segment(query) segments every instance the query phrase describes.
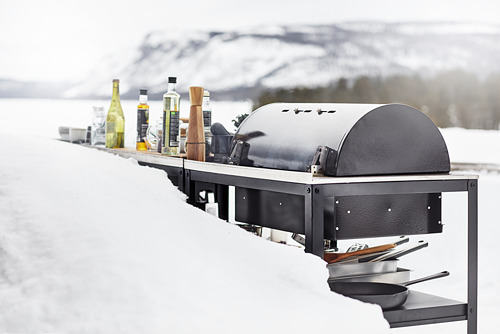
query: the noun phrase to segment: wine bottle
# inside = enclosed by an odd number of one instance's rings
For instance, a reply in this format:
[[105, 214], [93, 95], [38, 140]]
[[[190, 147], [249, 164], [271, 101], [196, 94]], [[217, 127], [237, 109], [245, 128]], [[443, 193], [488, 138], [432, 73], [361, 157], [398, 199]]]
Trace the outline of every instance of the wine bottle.
[[139, 103], [137, 109], [137, 129], [136, 150], [144, 151], [148, 150], [145, 140], [148, 127], [149, 119], [149, 109], [147, 93], [147, 89], [140, 89]]
[[180, 103], [180, 95], [175, 91], [176, 77], [168, 77], [168, 87], [167, 91], [163, 96], [163, 114], [162, 149], [162, 154], [167, 155], [179, 155], [179, 147], [180, 129], [179, 125]]
[[120, 101], [119, 90], [119, 80], [114, 78], [113, 83], [113, 91], [111, 104], [106, 118], [106, 147], [111, 148], [124, 148], [124, 135], [125, 121], [123, 112]]

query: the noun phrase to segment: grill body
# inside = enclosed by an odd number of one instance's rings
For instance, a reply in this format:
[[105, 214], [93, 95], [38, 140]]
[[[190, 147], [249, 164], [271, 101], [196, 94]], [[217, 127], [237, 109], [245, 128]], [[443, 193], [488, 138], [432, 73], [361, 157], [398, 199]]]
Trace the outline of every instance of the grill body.
[[[319, 166], [325, 176], [344, 177], [387, 175], [450, 173], [450, 162], [447, 147], [439, 130], [429, 118], [417, 109], [401, 104], [376, 105], [368, 104], [305, 104], [277, 103], [264, 106], [251, 113], [236, 132], [233, 142], [233, 158], [241, 165], [304, 172], [311, 171], [314, 166]], [[324, 237], [333, 240], [400, 235], [422, 234], [442, 232], [441, 215], [441, 193], [424, 193], [422, 194], [346, 196], [325, 199], [324, 221], [325, 225]], [[252, 224], [304, 234], [304, 196], [239, 187], [236, 190], [236, 220]]]
[[323, 172], [328, 176], [349, 176], [436, 173], [446, 173], [450, 171], [450, 163], [447, 148], [440, 131], [428, 117], [418, 110], [408, 106], [399, 104], [378, 105], [364, 104], [303, 104], [277, 103], [264, 106], [251, 113], [241, 125], [233, 138], [246, 146], [244, 156], [240, 156], [241, 165], [297, 171], [309, 171], [319, 147], [324, 146], [330, 149], [329, 168]]

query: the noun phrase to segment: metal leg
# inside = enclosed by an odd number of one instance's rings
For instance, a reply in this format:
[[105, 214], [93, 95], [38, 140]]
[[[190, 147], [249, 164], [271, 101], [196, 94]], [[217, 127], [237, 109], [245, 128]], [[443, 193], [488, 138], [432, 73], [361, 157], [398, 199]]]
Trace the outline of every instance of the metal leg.
[[306, 252], [312, 253], [323, 258], [324, 254], [324, 198], [319, 187], [310, 187], [307, 188], [307, 193], [305, 197], [305, 224]]
[[229, 219], [229, 186], [225, 185], [217, 184], [216, 187], [217, 191], [216, 192], [216, 202], [218, 203], [219, 209], [219, 218], [228, 221]]
[[468, 334], [477, 334], [477, 303], [478, 281], [478, 196], [477, 198], [478, 190], [478, 184], [477, 180], [469, 180], [468, 183], [468, 306], [467, 329]]
[[180, 191], [184, 192], [185, 186], [184, 182], [185, 184], [184, 169], [182, 168], [181, 167], [178, 171], [178, 187]]
[[188, 197], [187, 202], [192, 205], [195, 205], [196, 199], [195, 194], [194, 183], [191, 179], [191, 174], [190, 170], [185, 170], [184, 175], [184, 192]]

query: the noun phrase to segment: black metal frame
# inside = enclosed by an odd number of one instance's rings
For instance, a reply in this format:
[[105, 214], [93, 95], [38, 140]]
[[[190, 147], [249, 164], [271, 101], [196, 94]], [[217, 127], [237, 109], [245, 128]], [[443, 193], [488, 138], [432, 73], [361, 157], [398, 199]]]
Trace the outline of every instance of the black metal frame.
[[[451, 192], [468, 192], [468, 200], [468, 302], [464, 303], [418, 292], [411, 291], [408, 300], [403, 307], [395, 310], [384, 311], [384, 315], [392, 328], [463, 320], [467, 320], [467, 334], [477, 334], [477, 278], [478, 274], [477, 247], [478, 230], [477, 225], [478, 209], [477, 194], [478, 188], [477, 179], [473, 178], [432, 180], [421, 180], [381, 182], [353, 182], [325, 184], [308, 184], [270, 180], [229, 175], [193, 170], [186, 170], [186, 185], [200, 182], [228, 186], [235, 186], [300, 195], [304, 196], [305, 206], [305, 229], [306, 251], [323, 257], [324, 247], [324, 205], [326, 198], [339, 196], [360, 195], [405, 194]], [[227, 218], [228, 206], [220, 204], [219, 211], [225, 213]], [[195, 195], [187, 192], [190, 197]]]
[[[451, 192], [467, 192], [467, 206], [468, 210], [467, 225], [468, 240], [467, 245], [468, 252], [467, 303], [460, 302], [411, 290], [407, 302], [401, 307], [394, 310], [384, 311], [384, 316], [393, 328], [463, 320], [467, 320], [467, 334], [477, 334], [477, 297], [478, 275], [478, 184], [476, 176], [437, 177], [407, 178], [401, 177], [389, 181], [385, 178], [373, 178], [368, 181], [352, 178], [343, 178], [344, 181], [331, 183], [322, 181], [300, 182], [289, 181], [285, 178], [278, 180], [268, 178], [243, 176], [232, 173], [221, 172], [219, 165], [199, 163], [206, 168], [188, 168], [188, 162], [183, 163], [184, 167], [170, 166], [168, 162], [164, 164], [152, 163], [146, 159], [142, 162], [141, 155], [134, 156], [141, 164], [162, 169], [180, 190], [187, 194], [189, 203], [200, 207], [204, 205], [197, 202], [198, 191], [206, 189], [213, 191], [219, 206], [219, 217], [228, 220], [229, 211], [228, 186], [234, 186], [299, 195], [304, 197], [306, 251], [323, 257], [324, 249], [324, 211], [326, 199], [338, 196], [430, 193]], [[113, 153], [129, 157], [134, 153], [128, 152], [113, 151]], [[235, 169], [248, 167], [234, 167]]]

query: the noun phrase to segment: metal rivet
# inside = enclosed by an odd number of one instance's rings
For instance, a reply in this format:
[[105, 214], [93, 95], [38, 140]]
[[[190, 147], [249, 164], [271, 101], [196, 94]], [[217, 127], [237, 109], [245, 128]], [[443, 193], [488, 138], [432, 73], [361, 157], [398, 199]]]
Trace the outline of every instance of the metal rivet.
[[311, 189], [309, 188], [307, 188], [307, 193], [310, 193], [311, 191]]
[[429, 210], [432, 208], [429, 206], [426, 208]]
[[349, 215], [351, 213], [349, 209], [347, 212]]
[[336, 229], [337, 232], [339, 229], [339, 227], [334, 228]]
[[388, 208], [388, 211], [391, 212], [393, 210], [390, 208]]
[[245, 198], [247, 197], [243, 196], [243, 200], [247, 199]]
[[337, 199], [335, 203], [338, 204], [339, 204], [339, 201]]
[[443, 223], [441, 221], [437, 221], [439, 222], [437, 223], [441, 225]]
[[282, 203], [280, 201], [279, 205], [282, 206]]
[[315, 193], [319, 194], [318, 193], [320, 192], [319, 188], [315, 188]]
[[471, 313], [475, 313], [475, 309], [473, 308], [472, 308], [468, 311]]

